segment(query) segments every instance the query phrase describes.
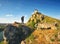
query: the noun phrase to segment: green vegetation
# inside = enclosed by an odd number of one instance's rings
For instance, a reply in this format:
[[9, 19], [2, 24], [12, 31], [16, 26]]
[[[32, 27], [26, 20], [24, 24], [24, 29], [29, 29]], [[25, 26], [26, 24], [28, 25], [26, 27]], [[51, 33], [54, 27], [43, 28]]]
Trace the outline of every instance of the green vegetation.
[[40, 19], [37, 19], [36, 23], [39, 23], [40, 21]]
[[56, 40], [55, 39], [51, 39], [52, 42]]
[[[54, 18], [51, 18], [52, 17], [46, 16], [42, 14], [39, 14], [37, 13], [32, 15], [32, 16], [27, 23], [27, 25], [35, 28], [34, 25], [38, 23], [49, 23], [49, 24], [54, 24], [57, 23], [57, 26], [56, 27], [57, 27], [57, 29], [60, 29], [60, 20]], [[41, 16], [44, 16], [44, 19], [43, 20], [39, 20], [42, 19]], [[34, 21], [30, 20], [33, 19]], [[34, 15], [36, 15], [34, 16]], [[36, 17], [35, 17], [36, 16]], [[36, 22], [35, 22], [36, 21]]]
[[33, 42], [34, 40], [34, 35], [32, 34], [27, 38], [26, 39], [26, 44], [29, 44], [29, 42]]
[[35, 23], [36, 22], [32, 21], [27, 24], [27, 25], [34, 29], [35, 27]]
[[0, 31], [3, 31], [5, 27], [6, 26], [0, 26]]
[[[50, 33], [55, 33], [54, 35], [55, 39], [50, 38], [52, 39], [50, 39], [53, 43], [57, 37], [58, 39], [58, 34], [57, 34], [60, 30], [60, 20], [53, 18], [52, 18], [48, 16], [42, 15], [44, 14], [36, 13], [35, 15], [34, 13], [27, 23], [27, 25], [31, 27], [32, 29], [32, 26], [35, 30], [37, 27], [35, 29], [34, 25], [38, 23], [46, 23], [53, 24], [57, 23], [57, 26], [54, 26], [57, 28], [56, 33], [54, 31], [56, 30], [52, 31], [54, 30], [50, 30], [50, 32], [46, 32], [49, 34]], [[41, 16], [44, 16], [43, 20], [40, 19], [42, 19]], [[33, 40], [35, 38], [31, 37], [31, 34], [30, 36]], [[60, 41], [60, 39], [57, 40]], [[38, 31], [37, 33], [39, 33]], [[31, 19], [32, 19], [32, 20], [31, 21]], [[35, 21], [32, 21], [33, 20]], [[43, 33], [44, 33], [44, 32], [43, 31]], [[52, 35], [53, 34], [51, 34], [51, 35]], [[39, 36], [39, 35], [38, 34], [38, 36]], [[28, 39], [29, 39], [29, 38], [28, 37]], [[38, 37], [38, 39], [39, 39], [39, 38]]]
[[58, 36], [58, 34], [55, 34], [55, 38], [59, 37]]
[[60, 41], [60, 39], [56, 40], [59, 41]]
[[0, 42], [0, 44], [5, 44], [2, 42], [4, 41]]

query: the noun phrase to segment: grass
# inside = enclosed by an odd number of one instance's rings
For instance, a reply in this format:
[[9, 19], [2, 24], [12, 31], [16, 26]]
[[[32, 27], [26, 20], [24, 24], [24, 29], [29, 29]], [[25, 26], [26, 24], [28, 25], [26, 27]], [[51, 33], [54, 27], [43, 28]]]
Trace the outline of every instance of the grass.
[[34, 40], [34, 35], [32, 34], [27, 38], [26, 39], [26, 44], [29, 44], [30, 40], [32, 43]]
[[56, 40], [53, 39], [50, 39], [52, 42]]
[[0, 43], [0, 44], [4, 44], [2, 40]]
[[60, 41], [60, 39], [56, 40], [59, 41]]

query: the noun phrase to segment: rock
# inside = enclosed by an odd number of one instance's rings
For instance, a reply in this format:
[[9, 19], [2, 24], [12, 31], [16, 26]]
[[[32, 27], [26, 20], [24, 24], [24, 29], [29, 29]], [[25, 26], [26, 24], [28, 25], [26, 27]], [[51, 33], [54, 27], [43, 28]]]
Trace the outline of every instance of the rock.
[[[21, 37], [22, 33], [21, 29], [20, 29], [15, 26], [11, 25], [7, 25], [5, 29], [4, 30], [4, 34], [5, 38], [9, 41], [8, 44], [19, 44], [21, 41]], [[18, 43], [18, 41], [19, 41], [19, 42]]]
[[41, 18], [41, 20], [44, 20], [44, 15], [42, 15]]
[[37, 29], [57, 29], [53, 24], [45, 23], [38, 23]]
[[11, 25], [18, 27], [19, 27], [20, 22], [19, 24], [19, 22], [15, 22]]
[[26, 42], [25, 41], [21, 41], [21, 44], [26, 44]]
[[54, 24], [57, 28], [58, 24], [56, 21]]

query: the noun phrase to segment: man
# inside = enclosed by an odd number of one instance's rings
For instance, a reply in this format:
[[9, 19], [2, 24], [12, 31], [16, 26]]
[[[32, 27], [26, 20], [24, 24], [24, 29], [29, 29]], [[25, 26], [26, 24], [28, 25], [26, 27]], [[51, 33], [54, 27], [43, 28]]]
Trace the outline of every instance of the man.
[[21, 19], [22, 23], [24, 23], [24, 16], [22, 16]]

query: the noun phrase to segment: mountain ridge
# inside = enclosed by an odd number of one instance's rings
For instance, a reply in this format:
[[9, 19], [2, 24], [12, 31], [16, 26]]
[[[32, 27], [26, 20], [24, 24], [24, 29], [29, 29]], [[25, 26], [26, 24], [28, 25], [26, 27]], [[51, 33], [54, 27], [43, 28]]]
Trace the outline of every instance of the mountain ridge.
[[31, 43], [32, 44], [56, 44], [54, 43], [59, 44], [60, 44], [60, 33], [59, 35], [60, 31], [60, 20], [47, 16], [41, 13], [36, 10], [34, 12], [26, 24], [27, 26], [31, 27], [34, 31], [26, 40], [27, 43], [28, 44], [30, 43], [28, 42], [27, 41], [30, 41]]

